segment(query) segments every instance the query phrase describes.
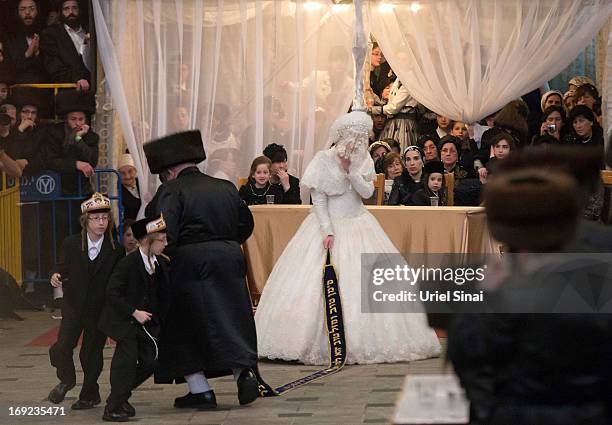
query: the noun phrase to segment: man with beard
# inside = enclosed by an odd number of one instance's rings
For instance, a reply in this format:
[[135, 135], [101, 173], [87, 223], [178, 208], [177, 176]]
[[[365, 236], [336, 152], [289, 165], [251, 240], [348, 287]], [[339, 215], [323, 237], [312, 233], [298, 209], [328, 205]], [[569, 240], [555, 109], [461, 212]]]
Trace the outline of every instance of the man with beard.
[[14, 73], [14, 83], [43, 83], [47, 81], [47, 77], [42, 60], [39, 35], [41, 28], [41, 20], [39, 16], [39, 7], [37, 1], [33, 0], [20, 0], [17, 4], [17, 9], [15, 25], [15, 31], [6, 41], [4, 47], [6, 59]]
[[81, 195], [85, 197], [93, 193], [88, 179], [94, 174], [94, 169], [98, 161], [98, 148], [99, 136], [91, 130], [87, 122], [88, 118], [95, 112], [95, 103], [92, 95], [71, 91], [64, 91], [59, 93], [56, 99], [56, 106], [57, 114], [64, 117], [65, 121], [49, 128], [46, 146], [46, 162], [49, 169], [61, 173], [62, 190], [66, 196]]
[[80, 8], [77, 0], [65, 0], [60, 3], [60, 23], [46, 28], [41, 37], [41, 47], [44, 65], [53, 82], [62, 83], [76, 82], [78, 91], [90, 91], [91, 79], [92, 59], [89, 46], [89, 35], [85, 30], [81, 23]]

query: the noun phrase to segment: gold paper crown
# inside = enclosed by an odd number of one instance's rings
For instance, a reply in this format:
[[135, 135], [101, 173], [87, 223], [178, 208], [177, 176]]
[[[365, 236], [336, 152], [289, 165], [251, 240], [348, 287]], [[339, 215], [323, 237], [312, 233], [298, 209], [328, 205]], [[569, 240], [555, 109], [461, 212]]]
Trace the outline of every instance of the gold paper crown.
[[163, 217], [163, 213], [162, 213], [159, 218], [150, 222], [146, 224], [146, 230], [147, 234], [149, 234], [159, 232], [166, 229], [166, 223]]
[[81, 204], [81, 212], [85, 213], [103, 210], [109, 211], [111, 208], [110, 199], [97, 192], [92, 195], [92, 197], [88, 199]]

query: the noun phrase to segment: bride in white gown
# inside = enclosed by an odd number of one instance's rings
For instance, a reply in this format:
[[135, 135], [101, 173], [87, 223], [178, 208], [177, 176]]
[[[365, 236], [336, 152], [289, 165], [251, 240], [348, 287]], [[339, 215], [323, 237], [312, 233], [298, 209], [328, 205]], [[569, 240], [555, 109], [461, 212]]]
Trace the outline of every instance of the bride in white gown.
[[373, 363], [409, 361], [439, 356], [440, 344], [434, 331], [429, 327], [424, 313], [397, 314], [387, 313], [361, 313], [361, 253], [394, 253], [398, 252], [377, 221], [363, 205], [362, 199], [371, 197], [374, 190], [373, 182], [375, 177], [374, 165], [366, 150], [369, 129], [373, 128], [371, 118], [364, 112], [354, 111], [337, 119], [330, 132], [331, 149], [318, 152], [303, 175], [302, 184], [311, 190], [313, 208], [276, 263], [264, 289], [255, 317], [257, 329], [259, 356], [273, 359], [298, 360], [305, 364], [324, 365], [329, 363], [328, 339], [323, 309], [322, 278], [327, 246], [331, 247], [331, 258], [337, 273], [344, 317], [348, 357], [347, 363]]

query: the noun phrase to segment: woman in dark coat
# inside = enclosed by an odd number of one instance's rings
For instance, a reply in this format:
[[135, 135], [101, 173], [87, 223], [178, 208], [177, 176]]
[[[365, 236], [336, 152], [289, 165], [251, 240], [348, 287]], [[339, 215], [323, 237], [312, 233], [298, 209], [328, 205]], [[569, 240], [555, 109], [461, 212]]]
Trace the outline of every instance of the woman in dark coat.
[[411, 200], [412, 195], [418, 190], [422, 188], [423, 162], [424, 155], [422, 149], [416, 146], [409, 146], [404, 151], [404, 158], [405, 168], [400, 176], [394, 179], [394, 181], [391, 192], [389, 196], [388, 205], [412, 205]]

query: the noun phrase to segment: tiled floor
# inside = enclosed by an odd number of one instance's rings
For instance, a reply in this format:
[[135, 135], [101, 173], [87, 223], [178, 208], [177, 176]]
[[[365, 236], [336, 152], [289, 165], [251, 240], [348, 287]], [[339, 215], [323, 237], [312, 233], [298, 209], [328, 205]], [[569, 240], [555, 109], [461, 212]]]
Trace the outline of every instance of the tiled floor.
[[[385, 424], [390, 422], [395, 402], [406, 374], [437, 373], [449, 373], [442, 358], [409, 363], [372, 365], [364, 366], [348, 366], [339, 373], [290, 392], [280, 397], [261, 399], [248, 406], [240, 407], [236, 398], [236, 386], [233, 379], [224, 378], [211, 380], [219, 405], [216, 411], [177, 410], [172, 407], [173, 399], [188, 392], [185, 385], [154, 385], [150, 380], [136, 391], [131, 400], [137, 411], [135, 422], [148, 425], [196, 424], [201, 425], [230, 425], [315, 424], [320, 425]], [[70, 405], [77, 396], [78, 387], [71, 391], [62, 405], [65, 409], [65, 416], [9, 416], [9, 407], [26, 406], [54, 406], [46, 400], [47, 394], [57, 382], [54, 369], [50, 366], [47, 353], [48, 347], [26, 345], [31, 341], [59, 324], [48, 312], [21, 312], [26, 321], [0, 320], [0, 424], [88, 424], [101, 423], [102, 405], [87, 411], [70, 411]], [[262, 361], [260, 365], [261, 373], [271, 386], [279, 386], [318, 368], [296, 364]], [[113, 347], [105, 347], [105, 369], [100, 381], [103, 399], [109, 392], [108, 373]], [[78, 366], [78, 355], [74, 356]], [[80, 370], [78, 379], [82, 378]]]

